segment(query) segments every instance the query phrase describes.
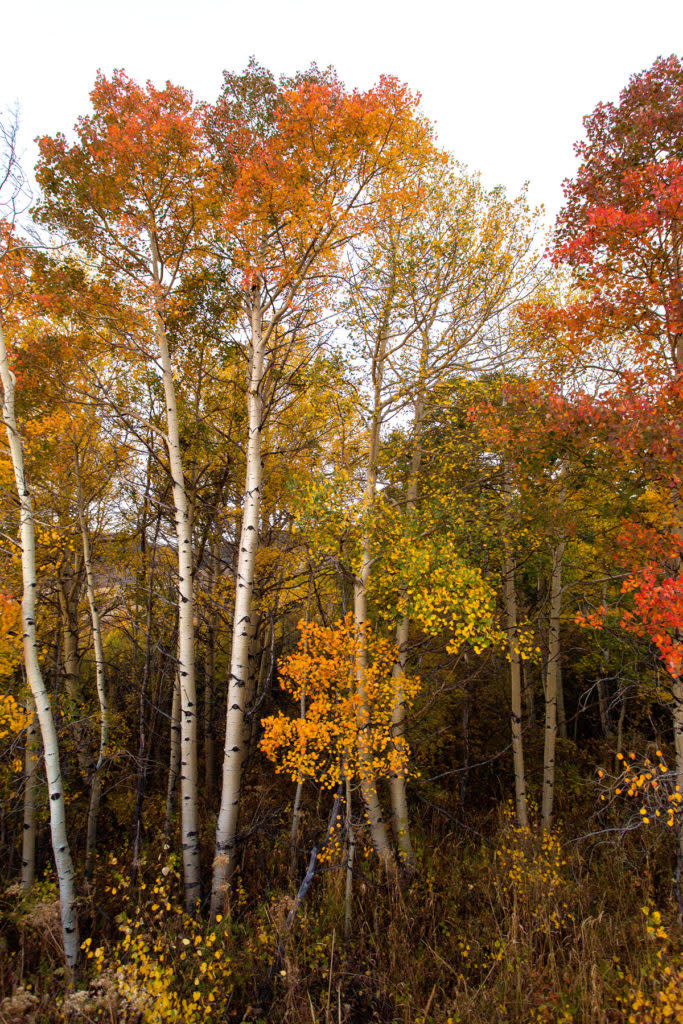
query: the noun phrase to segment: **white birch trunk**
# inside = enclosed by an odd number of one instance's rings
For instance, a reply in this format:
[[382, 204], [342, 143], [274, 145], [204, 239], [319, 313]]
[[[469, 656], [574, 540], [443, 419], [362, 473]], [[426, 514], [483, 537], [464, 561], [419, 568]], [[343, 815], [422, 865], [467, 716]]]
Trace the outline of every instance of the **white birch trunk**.
[[[404, 866], [410, 871], [415, 871], [415, 859], [410, 836], [405, 778], [403, 774], [392, 774], [389, 781], [392, 811], [392, 825], [400, 859]], [[395, 685], [395, 703], [392, 709], [392, 737], [403, 739], [405, 732], [405, 699], [401, 681], [404, 677], [407, 654], [410, 620], [406, 613], [397, 625], [395, 642], [399, 656], [393, 670]], [[424, 394], [421, 386], [415, 401], [413, 450], [406, 499], [406, 513], [414, 509], [418, 494], [418, 484], [422, 453], [422, 427], [424, 408]], [[422, 371], [426, 357], [426, 344], [423, 348]]]
[[219, 554], [217, 545], [212, 544], [210, 550], [210, 581], [209, 590], [211, 603], [207, 619], [207, 635], [205, 661], [204, 718], [204, 757], [206, 801], [210, 808], [213, 803], [215, 764], [215, 738], [214, 705], [215, 671], [216, 641], [218, 628], [218, 619], [216, 587], [218, 572], [218, 560]]
[[167, 783], [167, 793], [164, 832], [166, 838], [170, 838], [175, 802], [175, 795], [180, 767], [181, 753], [181, 728], [180, 719], [181, 709], [180, 705], [181, 699], [179, 680], [176, 671], [174, 678], [171, 708], [170, 724], [169, 767]]
[[22, 843], [22, 864], [21, 879], [23, 892], [29, 892], [35, 878], [36, 818], [36, 798], [38, 786], [38, 769], [40, 754], [40, 742], [39, 727], [33, 700], [28, 697], [27, 708], [29, 716], [26, 732], [26, 741], [24, 765], [24, 813]]
[[33, 506], [25, 475], [22, 447], [14, 412], [14, 376], [9, 367], [3, 329], [0, 323], [0, 379], [3, 391], [2, 415], [6, 430], [20, 507], [20, 528], [23, 588], [22, 609], [23, 645], [27, 680], [34, 700], [42, 739], [49, 798], [52, 843], [59, 886], [63, 942], [67, 963], [72, 970], [77, 969], [80, 953], [80, 940], [75, 906], [74, 871], [66, 830], [65, 805], [57, 735], [52, 709], [39, 664], [37, 644], [35, 594], [37, 587]]
[[[299, 779], [296, 784], [292, 821], [290, 833], [290, 865], [289, 870], [290, 878], [294, 877], [296, 871], [298, 847], [297, 848], [299, 827], [302, 814], [301, 807], [303, 796], [303, 782]], [[308, 590], [306, 604], [305, 621], [307, 625], [309, 621], [311, 595], [313, 580], [313, 573], [312, 566], [309, 560]], [[300, 698], [300, 719], [304, 722], [306, 715], [306, 698], [305, 687], [303, 687]], [[271, 625], [271, 645], [274, 645], [274, 616]], [[274, 647], [272, 646], [273, 653], [271, 657], [271, 672], [274, 659]], [[306, 652], [308, 646], [306, 641]]]
[[157, 335], [166, 405], [167, 443], [175, 512], [175, 524], [178, 552], [178, 674], [180, 694], [181, 742], [180, 784], [181, 796], [181, 840], [183, 860], [186, 910], [195, 912], [201, 898], [197, 788], [197, 710], [195, 668], [193, 568], [191, 511], [186, 492], [180, 445], [178, 419], [172, 368], [165, 328], [160, 317], [157, 326]]
[[367, 766], [371, 760], [371, 754], [367, 740], [367, 734], [370, 721], [370, 710], [367, 703], [364, 681], [368, 663], [365, 633], [367, 622], [367, 586], [370, 576], [371, 559], [369, 534], [364, 537], [361, 570], [354, 587], [354, 614], [357, 643], [357, 650], [355, 671], [356, 677], [356, 685], [360, 700], [358, 715], [358, 743], [360, 770], [360, 786], [367, 813], [374, 849], [383, 865], [388, 868], [394, 865], [394, 856], [390, 846], [374, 776]]
[[562, 562], [564, 554], [565, 542], [561, 541], [553, 548], [552, 559], [550, 605], [548, 639], [548, 652], [545, 694], [545, 714], [542, 804], [541, 818], [543, 829], [548, 830], [552, 824], [555, 776], [555, 755], [558, 726], [558, 683], [560, 676], [560, 620], [562, 600]]
[[97, 837], [97, 827], [102, 787], [102, 776], [108, 752], [110, 722], [105, 673], [105, 663], [100, 620], [95, 591], [90, 538], [83, 502], [83, 496], [77, 454], [74, 461], [78, 495], [78, 514], [81, 533], [86, 581], [86, 591], [92, 627], [96, 677], [96, 687], [100, 711], [100, 733], [98, 757], [92, 779], [87, 825], [85, 876], [89, 880], [93, 874]]
[[298, 838], [299, 826], [302, 813], [301, 808], [303, 793], [303, 783], [299, 780], [296, 784], [293, 808], [292, 822], [290, 832], [290, 856], [289, 875], [292, 879], [295, 875], [297, 866], [298, 844]]
[[216, 832], [216, 853], [214, 862], [211, 901], [211, 920], [221, 911], [227, 892], [227, 881], [234, 865], [236, 853], [235, 842], [237, 828], [242, 769], [248, 746], [248, 739], [245, 726], [254, 571], [258, 542], [263, 471], [261, 452], [261, 437], [263, 410], [262, 385], [265, 355], [260, 285], [252, 289], [251, 336], [247, 390], [248, 434], [245, 488], [237, 567], [230, 673], [228, 690], [225, 743], [221, 799]]
[[385, 867], [394, 866], [394, 855], [388, 840], [387, 831], [377, 791], [376, 780], [368, 766], [371, 759], [367, 736], [370, 719], [370, 710], [367, 703], [364, 680], [368, 662], [366, 638], [367, 610], [367, 588], [371, 577], [372, 567], [371, 539], [369, 522], [374, 508], [376, 493], [381, 421], [381, 402], [386, 340], [385, 327], [382, 328], [373, 362], [374, 397], [370, 427], [364, 499], [367, 522], [361, 542], [361, 566], [354, 582], [354, 615], [357, 649], [355, 672], [357, 692], [360, 697], [358, 715], [358, 746], [360, 770], [360, 789], [366, 808], [374, 849]]

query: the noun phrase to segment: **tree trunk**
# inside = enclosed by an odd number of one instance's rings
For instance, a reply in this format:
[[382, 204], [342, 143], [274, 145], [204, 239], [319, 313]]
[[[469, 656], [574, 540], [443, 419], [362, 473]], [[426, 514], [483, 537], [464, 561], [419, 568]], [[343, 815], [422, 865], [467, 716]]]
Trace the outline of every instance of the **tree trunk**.
[[[406, 869], [412, 873], [415, 869], [415, 858], [410, 837], [408, 808], [407, 803], [405, 773], [392, 773], [389, 780], [392, 814], [392, 826], [401, 862]], [[407, 647], [409, 631], [409, 618], [406, 614], [397, 626], [396, 635], [396, 645], [398, 652], [398, 659], [393, 668], [393, 676], [395, 688], [395, 701], [392, 711], [392, 738], [396, 739], [403, 738], [405, 733], [405, 698], [402, 684], [407, 657]]]
[[[292, 821], [290, 836], [290, 878], [294, 877], [296, 871], [298, 847], [297, 847], [299, 827], [301, 816], [301, 806], [303, 795], [303, 783], [300, 779], [296, 784]], [[303, 723], [306, 715], [306, 705], [305, 690], [302, 690], [300, 701], [300, 717]], [[308, 622], [308, 606], [307, 611], [306, 619]]]
[[28, 697], [27, 706], [29, 717], [26, 732], [25, 765], [24, 812], [22, 844], [22, 868], [21, 879], [23, 892], [29, 892], [35, 878], [36, 824], [36, 798], [38, 786], [38, 767], [40, 756], [40, 740], [39, 727], [33, 700]]
[[181, 800], [181, 839], [183, 860], [186, 910], [195, 912], [201, 898], [197, 789], [197, 709], [195, 671], [193, 567], [191, 510], [187, 495], [180, 448], [179, 428], [172, 369], [165, 327], [159, 313], [157, 333], [166, 405], [167, 433], [166, 437], [175, 512], [175, 527], [178, 551], [178, 675], [180, 695], [181, 751], [180, 776]]
[[603, 678], [599, 678], [596, 683], [600, 721], [604, 739], [608, 742], [614, 741], [614, 732], [612, 728], [609, 711], [609, 697], [606, 684]]
[[251, 338], [247, 391], [248, 435], [245, 488], [237, 567], [230, 673], [228, 689], [225, 743], [221, 800], [216, 833], [216, 854], [214, 864], [211, 903], [211, 917], [213, 921], [222, 908], [226, 893], [227, 880], [233, 868], [236, 854], [235, 844], [243, 763], [247, 748], [245, 744], [245, 720], [255, 558], [258, 544], [263, 467], [261, 453], [261, 435], [263, 411], [262, 383], [265, 354], [260, 285], [252, 289]]
[[[511, 693], [511, 726], [517, 824], [524, 828], [528, 827], [527, 797], [525, 776], [522, 729], [521, 657], [519, 652], [518, 621], [515, 582], [515, 566], [509, 541], [503, 537], [503, 595], [510, 664]], [[504, 465], [504, 492], [509, 503], [512, 490], [509, 467]]]
[[552, 560], [548, 638], [548, 654], [545, 693], [545, 716], [542, 800], [542, 827], [548, 831], [552, 823], [554, 797], [556, 740], [558, 728], [558, 703], [561, 647], [560, 642], [560, 620], [562, 601], [562, 562], [566, 543], [562, 540], [553, 549]]
[[527, 661], [522, 661], [522, 674], [523, 697], [526, 708], [527, 727], [529, 728], [535, 724], [535, 706], [533, 673], [529, 669], [529, 665]]
[[290, 859], [289, 872], [290, 878], [294, 877], [296, 872], [298, 855], [298, 835], [301, 816], [301, 808], [303, 793], [303, 782], [297, 781], [296, 785], [291, 828], [290, 833]]
[[218, 610], [216, 606], [216, 580], [218, 572], [218, 552], [214, 544], [210, 548], [211, 574], [209, 591], [211, 604], [208, 613], [205, 663], [204, 716], [204, 755], [206, 802], [210, 808], [213, 803], [215, 768], [215, 735], [214, 710], [215, 666], [216, 644], [218, 625]]
[[[415, 859], [410, 837], [405, 775], [392, 773], [389, 780], [392, 811], [392, 825], [401, 863], [411, 872], [415, 870]], [[398, 653], [398, 659], [394, 666], [393, 673], [396, 688], [394, 705], [392, 709], [392, 738], [401, 739], [405, 736], [405, 697], [401, 682], [405, 673], [410, 622], [408, 614], [405, 614], [397, 625], [395, 641]], [[422, 456], [422, 428], [424, 412], [424, 395], [421, 387], [415, 401], [413, 433], [413, 447], [406, 499], [406, 514], [410, 515], [414, 509], [417, 500], [419, 475]], [[426, 357], [426, 341], [423, 345], [421, 377], [423, 376]]]
[[[561, 663], [558, 661], [556, 672], [557, 676], [556, 682], [557, 694], [557, 721], [558, 733], [563, 740], [567, 740], [568, 736], [564, 694], [563, 679]], [[578, 722], [578, 714], [574, 720]]]
[[360, 788], [365, 803], [374, 849], [385, 867], [393, 866], [394, 858], [388, 839], [387, 832], [377, 791], [376, 781], [370, 767], [371, 757], [366, 737], [370, 718], [370, 710], [367, 704], [364, 682], [367, 665], [366, 627], [367, 623], [367, 597], [366, 588], [370, 573], [369, 535], [365, 535], [362, 568], [354, 588], [354, 612], [357, 643], [356, 670], [356, 684], [359, 697], [358, 719]]
[[347, 844], [346, 872], [345, 887], [344, 941], [348, 942], [351, 931], [353, 883], [353, 867], [355, 855], [355, 836], [353, 827], [352, 806], [352, 792], [350, 782], [347, 775], [345, 784], [346, 788], [346, 822]]
[[40, 668], [37, 644], [35, 594], [37, 587], [33, 507], [32, 500], [25, 476], [22, 447], [14, 412], [14, 376], [9, 366], [3, 330], [0, 323], [0, 379], [3, 391], [2, 415], [6, 430], [20, 507], [20, 533], [23, 588], [22, 615], [24, 655], [27, 680], [32, 694], [40, 727], [48, 786], [52, 842], [59, 887], [62, 930], [66, 961], [72, 970], [77, 970], [80, 954], [80, 940], [75, 908], [74, 869], [66, 832], [65, 806], [57, 734], [51, 706]]
[[370, 524], [376, 497], [378, 463], [380, 442], [382, 389], [386, 342], [386, 323], [378, 334], [377, 348], [374, 356], [372, 373], [374, 385], [372, 413], [369, 432], [364, 501], [365, 505], [366, 525], [361, 542], [361, 566], [354, 582], [354, 615], [357, 649], [355, 672], [359, 700], [358, 717], [360, 789], [365, 805], [374, 848], [384, 866], [388, 867], [394, 865], [394, 858], [389, 841], [377, 791], [376, 780], [370, 766], [371, 759], [366, 737], [370, 716], [370, 710], [367, 703], [364, 681], [367, 665], [366, 627], [367, 623], [367, 588], [371, 577], [372, 565]]
[[85, 875], [88, 880], [92, 877], [96, 848], [97, 826], [101, 795], [103, 770], [108, 753], [108, 743], [110, 723], [105, 674], [105, 663], [100, 620], [95, 591], [90, 539], [84, 506], [77, 451], [74, 462], [78, 496], [78, 515], [81, 532], [86, 583], [86, 590], [92, 628], [96, 676], [96, 687], [100, 710], [100, 737], [98, 757], [92, 779], [87, 825]]
[[171, 834], [172, 822], [175, 806], [175, 796], [181, 762], [181, 693], [177, 671], [174, 676], [170, 723], [169, 767], [167, 785], [167, 793], [164, 832], [167, 839]]

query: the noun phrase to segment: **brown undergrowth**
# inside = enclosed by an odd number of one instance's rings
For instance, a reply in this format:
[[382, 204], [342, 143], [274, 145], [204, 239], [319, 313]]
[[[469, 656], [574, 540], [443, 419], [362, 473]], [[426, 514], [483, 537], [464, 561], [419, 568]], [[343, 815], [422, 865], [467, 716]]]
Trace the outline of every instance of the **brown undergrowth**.
[[[48, 877], [29, 900], [21, 900], [16, 891], [4, 895], [1, 1024], [104, 1021], [114, 1024], [166, 1024], [172, 1022], [282, 1021], [291, 1024], [362, 1024], [372, 1021], [401, 1024], [542, 1024], [664, 1024], [683, 1020], [683, 940], [675, 918], [668, 848], [647, 846], [643, 835], [572, 842], [569, 825], [547, 833], [516, 828], [509, 808], [505, 806], [483, 840], [457, 829], [435, 832], [433, 820], [416, 827], [417, 870], [413, 878], [399, 883], [381, 878], [371, 853], [358, 858], [354, 879], [352, 932], [344, 942], [344, 871], [333, 860], [326, 864], [290, 931], [284, 928], [296, 885], [285, 875], [286, 849], [271, 848], [272, 858], [256, 858], [252, 873], [239, 873], [230, 911], [214, 928], [183, 913], [177, 860], [167, 848], [150, 849], [134, 883], [123, 856], [104, 858], [91, 890], [81, 896], [84, 962], [79, 991], [68, 993], [56, 938], [54, 888]], [[277, 967], [272, 986], [264, 984], [274, 963]]]

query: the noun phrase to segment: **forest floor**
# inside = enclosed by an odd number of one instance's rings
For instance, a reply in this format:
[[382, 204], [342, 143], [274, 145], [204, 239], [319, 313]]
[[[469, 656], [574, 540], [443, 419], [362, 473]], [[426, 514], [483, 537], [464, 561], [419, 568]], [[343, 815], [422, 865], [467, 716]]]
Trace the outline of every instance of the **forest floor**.
[[[262, 830], [249, 843], [234, 888], [231, 908], [213, 928], [181, 912], [179, 857], [160, 839], [149, 843], [136, 878], [131, 876], [126, 848], [101, 857], [93, 884], [80, 898], [84, 961], [78, 989], [69, 993], [60, 948], [56, 890], [48, 872], [26, 901], [12, 888], [3, 897], [0, 1014], [2, 1024], [40, 1024], [61, 1021], [151, 1022], [281, 1021], [296, 1024], [362, 1024], [369, 1021], [403, 1024], [516, 1024], [578, 1022], [596, 1024], [652, 1024], [683, 1021], [683, 931], [678, 923], [672, 867], [673, 837], [646, 831], [579, 833], [574, 822], [585, 821], [584, 809], [564, 795], [565, 818], [551, 834], [517, 828], [507, 803], [458, 823], [456, 809], [420, 801], [414, 833], [418, 869], [411, 878], [384, 878], [361, 836], [354, 869], [351, 928], [344, 938], [345, 880], [343, 843], [333, 844], [290, 930], [285, 923], [307, 860], [302, 847], [293, 877], [289, 875], [288, 831], [261, 807]], [[303, 832], [313, 836], [324, 820], [323, 799], [309, 810]], [[262, 799], [253, 790], [254, 812]]]

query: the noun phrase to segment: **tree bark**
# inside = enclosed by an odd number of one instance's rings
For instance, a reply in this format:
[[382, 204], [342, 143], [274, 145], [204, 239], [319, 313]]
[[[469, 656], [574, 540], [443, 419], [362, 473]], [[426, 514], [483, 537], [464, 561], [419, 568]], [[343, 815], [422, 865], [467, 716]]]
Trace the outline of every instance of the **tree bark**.
[[[392, 825], [401, 863], [411, 872], [415, 870], [415, 859], [410, 836], [405, 774], [392, 773], [389, 781], [392, 812]], [[401, 682], [405, 673], [410, 622], [407, 612], [397, 626], [395, 639], [398, 657], [393, 670], [396, 690], [395, 701], [392, 711], [392, 738], [401, 739], [405, 736], [405, 697]], [[414, 510], [417, 500], [419, 475], [422, 456], [422, 428], [424, 412], [424, 393], [421, 385], [415, 401], [413, 432], [413, 446], [406, 498], [406, 515]], [[422, 349], [421, 378], [424, 374], [424, 364], [426, 360], [426, 341]]]
[[[297, 845], [299, 828], [301, 816], [301, 807], [303, 795], [303, 782], [298, 779], [296, 786], [290, 835], [290, 878], [294, 877], [296, 870], [298, 849]], [[305, 691], [302, 690], [300, 701], [300, 718], [304, 722], [306, 714], [306, 704]], [[308, 618], [308, 608], [307, 610], [307, 620]]]
[[[404, 867], [411, 872], [415, 870], [415, 859], [410, 836], [409, 816], [407, 802], [405, 773], [391, 773], [389, 783], [392, 812], [392, 826], [400, 860]], [[395, 701], [392, 711], [392, 738], [396, 739], [403, 738], [405, 733], [405, 698], [402, 683], [407, 657], [407, 647], [409, 631], [409, 618], [406, 614], [397, 626], [396, 635], [396, 644], [398, 652], [398, 659], [393, 668], [393, 676], [395, 688]]]
[[170, 838], [175, 804], [175, 797], [181, 762], [181, 692], [177, 671], [174, 676], [170, 723], [169, 765], [167, 785], [167, 793], [164, 832], [166, 838]]
[[370, 710], [367, 703], [364, 681], [368, 664], [366, 639], [367, 613], [367, 594], [366, 589], [369, 578], [370, 555], [369, 548], [369, 534], [364, 540], [362, 568], [354, 588], [354, 612], [357, 643], [356, 670], [356, 685], [359, 697], [358, 719], [360, 788], [365, 804], [374, 849], [383, 865], [388, 868], [394, 865], [394, 856], [390, 846], [377, 790], [376, 781], [369, 767], [371, 759], [367, 739], [367, 734], [370, 722]]
[[63, 942], [67, 963], [74, 972], [78, 967], [80, 952], [79, 932], [75, 906], [74, 869], [66, 831], [65, 805], [57, 734], [51, 706], [40, 668], [37, 645], [35, 596], [37, 587], [33, 505], [25, 474], [22, 447], [14, 410], [14, 376], [9, 366], [3, 328], [0, 322], [0, 378], [3, 392], [2, 415], [6, 430], [20, 508], [20, 531], [23, 589], [22, 606], [23, 645], [27, 680], [33, 697], [41, 733], [48, 788], [52, 842], [59, 887]]
[[237, 828], [242, 769], [247, 749], [245, 720], [255, 558], [258, 544], [263, 469], [261, 451], [261, 436], [263, 413], [262, 383], [264, 370], [265, 352], [260, 284], [252, 288], [251, 319], [251, 339], [247, 388], [248, 438], [246, 457], [246, 474], [237, 568], [230, 673], [228, 688], [225, 745], [221, 799], [217, 825], [211, 901], [211, 917], [213, 921], [222, 908], [226, 894], [228, 878], [234, 866], [236, 853], [235, 839]]
[[165, 327], [160, 312], [157, 321], [157, 336], [166, 405], [167, 435], [166, 439], [175, 513], [175, 527], [178, 551], [178, 675], [180, 695], [181, 750], [180, 769], [181, 811], [181, 834], [186, 908], [190, 913], [195, 911], [201, 899], [197, 789], [197, 706], [195, 672], [193, 567], [191, 510], [186, 490], [181, 453], [178, 418], [172, 368]]
[[[364, 497], [366, 524], [361, 541], [361, 565], [354, 581], [354, 616], [357, 650], [355, 671], [357, 692], [359, 697], [358, 719], [360, 788], [365, 805], [374, 849], [385, 867], [394, 866], [394, 856], [390, 845], [378, 795], [375, 777], [369, 766], [371, 759], [367, 741], [370, 713], [366, 697], [364, 681], [368, 661], [366, 636], [367, 616], [367, 588], [371, 577], [372, 563], [370, 524], [376, 497], [377, 471], [380, 443], [382, 387], [386, 346], [386, 323], [383, 323], [378, 335], [377, 346], [373, 359], [373, 402], [369, 433]], [[393, 295], [387, 301], [387, 310], [391, 304]]]
[[100, 710], [100, 736], [98, 757], [92, 779], [87, 825], [85, 875], [88, 880], [92, 877], [96, 848], [97, 826], [101, 796], [103, 771], [108, 752], [110, 722], [109, 717], [109, 706], [106, 688], [104, 652], [99, 614], [95, 591], [90, 538], [84, 506], [78, 459], [77, 452], [74, 460], [78, 495], [78, 513], [81, 532], [86, 583], [86, 590], [92, 628], [96, 676], [96, 687]]
[[216, 641], [218, 625], [218, 611], [216, 605], [216, 580], [218, 572], [218, 553], [216, 546], [212, 544], [210, 550], [210, 582], [209, 591], [211, 603], [207, 619], [207, 635], [205, 660], [204, 717], [204, 759], [206, 800], [209, 808], [213, 802], [215, 767], [215, 738], [214, 705]]
[[[509, 540], [503, 537], [503, 595], [510, 664], [511, 696], [511, 725], [516, 814], [518, 826], [528, 828], [527, 796], [524, 763], [522, 727], [522, 706], [521, 661], [519, 649], [517, 604], [515, 582], [515, 566]], [[509, 467], [504, 464], [504, 492], [508, 505], [512, 494], [512, 486]]]
[[21, 879], [23, 892], [29, 892], [35, 878], [36, 822], [36, 798], [38, 786], [38, 768], [40, 756], [40, 740], [39, 727], [33, 699], [27, 698], [27, 709], [29, 717], [26, 729], [24, 799], [24, 813], [22, 843], [22, 866]]
[[[557, 693], [557, 721], [558, 733], [563, 740], [567, 740], [568, 736], [563, 681], [561, 662], [558, 662], [556, 683]], [[578, 719], [578, 714], [575, 718], [575, 724]]]
[[346, 860], [344, 934], [344, 941], [348, 942], [351, 930], [353, 883], [353, 867], [355, 855], [355, 837], [353, 825], [352, 806], [352, 793], [350, 781], [348, 775], [345, 782], [346, 792], [345, 796], [346, 802], [346, 818], [347, 852]]

